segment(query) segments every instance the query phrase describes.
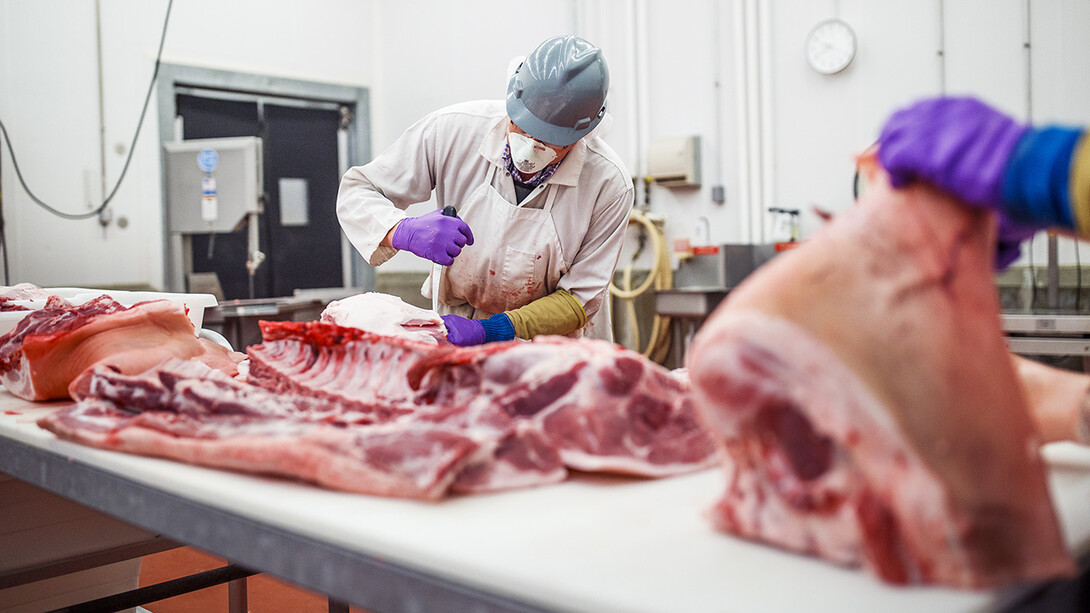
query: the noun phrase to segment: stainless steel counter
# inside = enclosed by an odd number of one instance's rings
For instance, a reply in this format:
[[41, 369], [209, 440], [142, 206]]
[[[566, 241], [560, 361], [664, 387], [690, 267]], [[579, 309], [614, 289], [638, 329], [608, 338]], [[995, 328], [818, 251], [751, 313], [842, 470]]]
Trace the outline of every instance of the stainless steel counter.
[[245, 351], [245, 347], [262, 342], [262, 338], [258, 324], [261, 320], [280, 321], [310, 321], [318, 319], [326, 305], [325, 301], [312, 297], [286, 297], [282, 298], [225, 301], [205, 311], [204, 327], [211, 329], [223, 335], [236, 351]]
[[672, 318], [674, 355], [678, 356], [678, 364], [684, 364], [685, 357], [695, 334], [708, 316], [728, 294], [729, 289], [724, 287], [694, 287], [673, 289], [655, 290], [655, 310], [658, 315]]

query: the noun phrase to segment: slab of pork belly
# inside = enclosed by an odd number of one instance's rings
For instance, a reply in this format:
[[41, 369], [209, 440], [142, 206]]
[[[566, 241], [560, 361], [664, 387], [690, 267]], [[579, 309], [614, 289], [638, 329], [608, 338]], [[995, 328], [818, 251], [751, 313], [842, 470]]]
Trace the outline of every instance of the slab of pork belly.
[[0, 381], [10, 393], [26, 400], [37, 401], [74, 397], [71, 386], [78, 385], [78, 377], [97, 365], [104, 365], [125, 373], [139, 373], [169, 357], [199, 360], [230, 375], [238, 373], [236, 365], [242, 356], [196, 336], [193, 324], [179, 305], [166, 300], [148, 301], [125, 307], [107, 296], [103, 296], [75, 307], [59, 299], [24, 317], [16, 328], [0, 338]]

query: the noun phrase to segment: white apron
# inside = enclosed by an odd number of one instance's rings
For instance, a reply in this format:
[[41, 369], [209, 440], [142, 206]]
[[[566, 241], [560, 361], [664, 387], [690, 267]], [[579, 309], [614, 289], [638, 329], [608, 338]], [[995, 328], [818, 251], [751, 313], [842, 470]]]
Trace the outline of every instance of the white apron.
[[[458, 214], [472, 229], [475, 244], [466, 247], [451, 266], [443, 269], [439, 285], [439, 312], [474, 319], [486, 318], [494, 314], [515, 309], [554, 292], [567, 268], [558, 234], [550, 213], [559, 187], [550, 184], [545, 187], [545, 203], [543, 208], [528, 208], [524, 206], [542, 195], [535, 189], [519, 206], [511, 205], [492, 185], [498, 167], [490, 164], [485, 180], [459, 207]], [[603, 304], [593, 321], [572, 336], [590, 336], [612, 340], [608, 307]], [[424, 296], [431, 299], [430, 274], [421, 291]]]

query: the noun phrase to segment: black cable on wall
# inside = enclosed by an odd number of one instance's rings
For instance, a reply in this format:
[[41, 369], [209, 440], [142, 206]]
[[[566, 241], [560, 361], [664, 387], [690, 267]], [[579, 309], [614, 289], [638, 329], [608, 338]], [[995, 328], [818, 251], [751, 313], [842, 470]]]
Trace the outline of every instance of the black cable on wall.
[[[100, 205], [91, 211], [78, 214], [66, 213], [51, 206], [36, 196], [26, 183], [22, 174], [5, 125], [0, 119], [0, 130], [11, 157], [14, 170], [21, 186], [33, 201], [47, 211], [61, 218], [76, 220], [97, 217], [109, 204], [116, 194], [126, 175], [129, 168], [157, 77], [173, 0], [168, 0], [152, 77], [149, 83], [142, 110], [140, 114], [123, 168], [114, 187]], [[5, 283], [7, 279], [7, 265], [6, 248], [7, 242], [3, 241], [5, 252], [4, 262], [5, 270]], [[0, 220], [0, 232], [2, 232], [2, 220]], [[0, 242], [4, 238], [0, 234]]]

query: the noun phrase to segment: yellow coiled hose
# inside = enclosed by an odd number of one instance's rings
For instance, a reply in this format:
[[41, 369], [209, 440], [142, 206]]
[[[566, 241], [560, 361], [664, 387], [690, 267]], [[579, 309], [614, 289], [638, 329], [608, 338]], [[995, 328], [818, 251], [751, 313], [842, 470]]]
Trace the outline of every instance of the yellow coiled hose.
[[623, 270], [622, 279], [623, 288], [618, 288], [614, 283], [610, 283], [610, 294], [625, 301], [625, 308], [632, 331], [634, 348], [650, 359], [660, 364], [664, 362], [670, 350], [670, 318], [655, 314], [647, 346], [641, 352], [639, 348], [641, 344], [635, 305], [635, 299], [652, 289], [671, 289], [673, 284], [672, 271], [664, 233], [643, 211], [633, 208], [628, 223], [642, 226], [650, 239], [653, 251], [653, 262], [651, 272], [639, 287], [632, 288], [633, 266], [641, 251], [642, 247]]

